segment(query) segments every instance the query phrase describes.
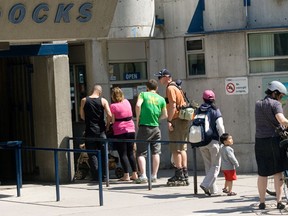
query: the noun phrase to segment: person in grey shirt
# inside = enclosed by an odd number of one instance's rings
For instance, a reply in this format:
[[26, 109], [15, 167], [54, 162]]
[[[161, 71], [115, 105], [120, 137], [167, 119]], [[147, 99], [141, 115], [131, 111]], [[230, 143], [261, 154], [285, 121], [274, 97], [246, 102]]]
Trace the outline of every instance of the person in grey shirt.
[[288, 127], [288, 119], [283, 114], [283, 110], [281, 100], [285, 95], [288, 95], [286, 87], [284, 84], [278, 81], [273, 81], [269, 83], [265, 92], [266, 96], [262, 100], [258, 100], [255, 105], [255, 123], [256, 127], [255, 140], [255, 145], [254, 149], [258, 171], [258, 177], [257, 184], [259, 195], [260, 204], [259, 205], [259, 209], [266, 209], [265, 199], [267, 184], [267, 177], [274, 175], [274, 185], [276, 193], [277, 209], [284, 209], [285, 205], [282, 201], [283, 182], [282, 177], [282, 172], [288, 169], [288, 159], [286, 153], [279, 145], [281, 139], [280, 135], [275, 132], [275, 128], [281, 125], [287, 127]]
[[225, 177], [225, 182], [224, 187], [222, 190], [225, 194], [226, 192], [228, 196], [232, 196], [237, 195], [236, 193], [232, 191], [233, 181], [238, 179], [237, 178], [236, 171], [236, 167], [239, 167], [239, 163], [234, 154], [234, 149], [230, 146], [233, 145], [233, 138], [230, 134], [226, 133], [225, 133], [220, 136], [220, 142], [222, 143], [220, 151], [221, 157], [221, 169]]

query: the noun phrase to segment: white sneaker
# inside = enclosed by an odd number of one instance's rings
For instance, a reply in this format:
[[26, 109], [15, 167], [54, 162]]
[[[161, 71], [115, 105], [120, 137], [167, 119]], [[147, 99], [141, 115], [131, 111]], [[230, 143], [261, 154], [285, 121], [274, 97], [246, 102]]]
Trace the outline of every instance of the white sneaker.
[[140, 176], [139, 178], [135, 180], [135, 183], [138, 184], [147, 183], [148, 181], [147, 177]]
[[151, 182], [155, 183], [156, 181], [157, 183], [157, 177], [152, 177], [151, 180]]

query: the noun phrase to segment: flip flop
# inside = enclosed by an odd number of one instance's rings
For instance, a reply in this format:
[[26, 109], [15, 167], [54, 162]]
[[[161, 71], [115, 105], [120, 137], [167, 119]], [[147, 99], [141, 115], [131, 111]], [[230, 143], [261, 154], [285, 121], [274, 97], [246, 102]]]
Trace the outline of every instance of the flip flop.
[[231, 192], [226, 195], [228, 196], [234, 196], [238, 194], [234, 192], [233, 192]]
[[117, 181], [130, 181], [132, 179], [125, 179], [121, 178]]

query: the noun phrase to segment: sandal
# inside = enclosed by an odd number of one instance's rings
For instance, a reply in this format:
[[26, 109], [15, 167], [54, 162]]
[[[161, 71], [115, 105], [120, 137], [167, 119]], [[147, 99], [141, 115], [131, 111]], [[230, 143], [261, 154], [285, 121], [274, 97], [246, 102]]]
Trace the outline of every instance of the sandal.
[[238, 194], [234, 192], [229, 192], [228, 194], [227, 192], [227, 196], [234, 196]]
[[130, 179], [127, 179], [121, 178], [117, 181], [130, 181]]
[[224, 193], [229, 193], [227, 189], [225, 188], [223, 188], [222, 191]]
[[134, 178], [131, 176], [130, 175], [130, 180], [135, 181], [137, 179], [139, 178]]

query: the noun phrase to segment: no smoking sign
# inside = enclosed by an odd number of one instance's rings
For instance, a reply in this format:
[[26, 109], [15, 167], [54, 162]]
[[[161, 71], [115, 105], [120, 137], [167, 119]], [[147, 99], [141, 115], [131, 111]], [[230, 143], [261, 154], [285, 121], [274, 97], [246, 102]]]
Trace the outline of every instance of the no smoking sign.
[[234, 78], [226, 78], [225, 81], [225, 90], [227, 95], [235, 95], [244, 94], [248, 94], [248, 81], [247, 77], [238, 77]]

